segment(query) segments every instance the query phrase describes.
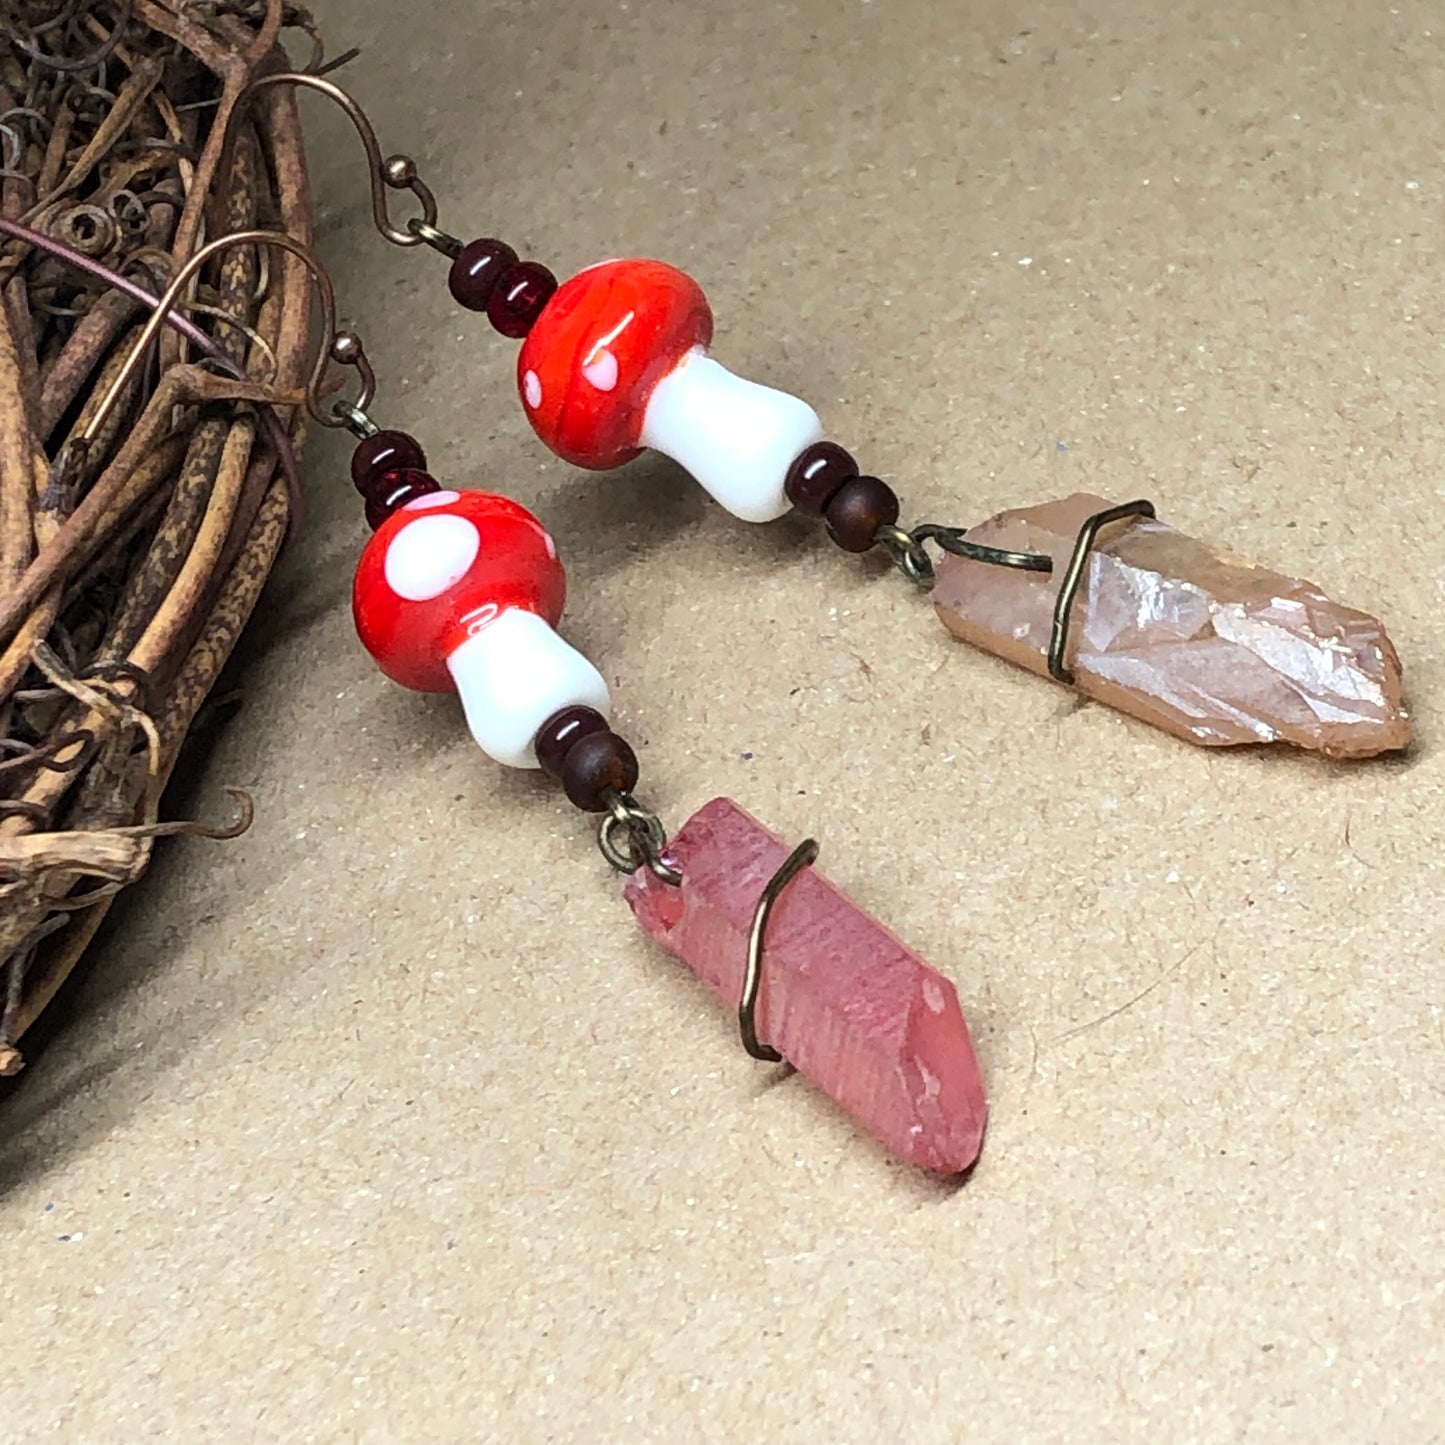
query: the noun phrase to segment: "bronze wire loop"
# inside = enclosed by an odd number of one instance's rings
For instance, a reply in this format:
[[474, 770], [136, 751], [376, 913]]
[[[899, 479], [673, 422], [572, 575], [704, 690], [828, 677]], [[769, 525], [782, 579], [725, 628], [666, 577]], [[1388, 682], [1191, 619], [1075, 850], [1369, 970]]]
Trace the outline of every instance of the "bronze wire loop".
[[465, 245], [457, 238], [422, 220], [414, 219], [409, 222], [410, 231], [424, 242], [451, 260], [457, 260]]
[[1154, 519], [1157, 511], [1151, 501], [1139, 499], [1107, 509], [1088, 518], [1081, 528], [1056, 599], [1048, 657], [1048, 670], [1055, 679], [1067, 685], [1074, 685], [1074, 672], [1064, 663], [1072, 610], [1078, 594], [1089, 555], [1096, 543], [1099, 532], [1113, 522], [1134, 518]]
[[[199, 249], [188, 259], [159, 298], [138, 337], [78, 440], [83, 446], [94, 440], [143, 360], [149, 348], [193, 277], [207, 262], [223, 251], [242, 244], [278, 247], [297, 257], [309, 271], [320, 297], [326, 343], [319, 349], [306, 390], [307, 411], [319, 425], [332, 428], [348, 426], [348, 409], [364, 413], [375, 397], [375, 378], [355, 333], [337, 331], [334, 291], [328, 274], [311, 249], [288, 234], [261, 229], [251, 229], [220, 236]], [[332, 358], [357, 368], [362, 375], [363, 393], [355, 403], [337, 402], [329, 414], [321, 405], [321, 391], [327, 367]]]
[[796, 847], [765, 886], [755, 911], [750, 932], [745, 974], [738, 1009], [739, 1032], [744, 1049], [755, 1060], [772, 1063], [783, 1062], [783, 1056], [774, 1048], [760, 1043], [757, 1036], [755, 1014], [762, 978], [766, 933], [773, 911], [783, 892], [796, 875], [815, 861], [819, 852], [819, 843], [809, 837]]
[[[756, 1009], [761, 986], [767, 930], [778, 901], [792, 880], [819, 855], [819, 842], [809, 837], [795, 848], [766, 884], [759, 898], [751, 924], [744, 978], [737, 1010], [739, 1033], [744, 1050], [756, 1061], [773, 1063], [784, 1062], [779, 1051], [759, 1041], [756, 1029]], [[644, 865], [669, 886], [681, 886], [683, 876], [662, 856], [668, 839], [659, 817], [643, 810], [629, 794], [607, 793], [608, 810], [601, 823], [598, 836], [599, 848], [610, 865], [619, 873], [632, 874]], [[627, 839], [619, 843], [619, 832]]]
[[384, 158], [377, 134], [364, 110], [350, 94], [332, 81], [312, 72], [279, 71], [256, 78], [246, 89], [250, 94], [273, 85], [288, 84], [316, 91], [336, 103], [348, 117], [362, 142], [367, 157], [373, 221], [378, 232], [394, 245], [410, 248], [422, 244], [428, 238], [414, 227], [402, 230], [392, 223], [387, 204], [387, 190], [410, 190], [421, 204], [423, 213], [418, 224], [434, 231], [438, 214], [437, 202], [432, 192], [418, 176], [415, 160], [401, 153]]
[[[935, 583], [935, 570], [923, 544], [932, 541], [951, 554], [979, 562], [1020, 570], [1053, 573], [1053, 561], [1049, 555], [996, 548], [968, 541], [965, 529], [926, 523], [909, 530], [888, 523], [878, 529], [874, 540], [887, 549], [898, 569], [915, 584], [926, 589]], [[1102, 529], [1115, 522], [1131, 518], [1154, 519], [1157, 514], [1153, 503], [1143, 498], [1111, 507], [1089, 517], [1080, 528], [1055, 601], [1047, 663], [1049, 673], [1055, 680], [1072, 687], [1076, 677], [1065, 661], [1073, 610], [1083, 581], [1085, 567]]]
[[[159, 310], [160, 298], [126, 276], [48, 235], [0, 214], [0, 232], [51, 254], [68, 266], [93, 276], [147, 308]], [[263, 409], [263, 420], [275, 446], [291, 492], [293, 510], [287, 529], [294, 528], [302, 503], [302, 486], [299, 467], [290, 436], [274, 408], [269, 406]], [[164, 313], [167, 325], [185, 337], [215, 365], [228, 375], [238, 379], [244, 374], [221, 350], [217, 343], [182, 312], [174, 309]], [[63, 464], [56, 467], [56, 476], [64, 472]]]
[[[665, 860], [663, 853], [667, 843], [667, 833], [659, 818], [643, 809], [631, 795], [609, 790], [605, 797], [608, 807], [599, 827], [598, 846], [607, 862], [619, 873], [631, 875], [644, 865], [661, 881], [671, 886], [681, 886], [683, 876]], [[619, 832], [627, 840], [619, 842]]]
[[875, 532], [875, 540], [889, 551], [898, 569], [919, 587], [931, 587], [935, 580], [934, 566], [923, 545], [927, 541], [936, 542], [943, 550], [968, 559], [1016, 569], [1044, 572], [1052, 572], [1052, 559], [1046, 555], [1013, 551], [991, 547], [968, 541], [965, 528], [926, 523], [909, 530], [887, 523]]
[[333, 411], [352, 434], [362, 441], [377, 434], [380, 428], [370, 415], [351, 403], [344, 401], [333, 402]]

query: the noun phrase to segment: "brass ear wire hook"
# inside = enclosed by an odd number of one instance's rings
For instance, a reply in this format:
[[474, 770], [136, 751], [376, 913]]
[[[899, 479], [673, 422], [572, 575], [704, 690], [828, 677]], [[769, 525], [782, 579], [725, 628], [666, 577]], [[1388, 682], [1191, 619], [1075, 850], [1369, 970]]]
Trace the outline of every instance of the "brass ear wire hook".
[[[142, 306], [156, 311], [160, 306], [156, 295], [122, 273], [74, 249], [50, 235], [0, 214], [0, 235], [8, 236], [52, 255], [67, 266], [103, 282], [107, 286], [126, 295]], [[265, 406], [261, 415], [287, 480], [292, 506], [288, 527], [294, 532], [304, 504], [300, 471], [290, 436], [274, 406]], [[242, 380], [245, 374], [227, 357], [215, 340], [179, 310], [160, 311], [168, 325], [184, 337], [228, 376]], [[55, 476], [64, 474], [64, 451], [56, 460]], [[145, 252], [136, 252], [127, 265], [144, 261]], [[169, 253], [155, 252], [156, 259], [169, 263]]]
[[[336, 428], [351, 426], [350, 412], [364, 412], [375, 396], [375, 377], [356, 334], [337, 330], [334, 291], [329, 275], [309, 247], [287, 234], [260, 229], [232, 233], [215, 239], [196, 251], [184, 264], [159, 299], [110, 386], [80, 436], [81, 445], [92, 443], [142, 362], [151, 344], [192, 279], [206, 263], [227, 249], [245, 244], [279, 247], [300, 259], [316, 285], [322, 307], [325, 344], [319, 351], [306, 390], [306, 408], [313, 419], [322, 426]], [[329, 413], [321, 407], [320, 391], [330, 359], [356, 367], [362, 376], [363, 391], [356, 403], [336, 402]]]
[[358, 134], [366, 151], [374, 225], [384, 238], [400, 247], [413, 247], [424, 243], [426, 236], [417, 229], [399, 229], [391, 223], [387, 203], [387, 190], [410, 190], [422, 205], [423, 215], [411, 224], [434, 232], [438, 214], [437, 202], [432, 192], [418, 177], [415, 160], [399, 153], [384, 158], [376, 131], [360, 105], [342, 88], [320, 75], [306, 72], [286, 71], [264, 75], [251, 82], [243, 96], [273, 85], [288, 84], [312, 90], [328, 97], [344, 111]]
[[378, 429], [367, 413], [376, 393], [376, 377], [359, 336], [351, 330], [339, 330], [333, 334], [329, 349], [331, 358], [339, 364], [355, 368], [362, 378], [362, 392], [355, 402], [339, 400], [332, 403], [331, 412], [338, 421], [329, 424], [344, 426], [359, 438], [375, 434]]

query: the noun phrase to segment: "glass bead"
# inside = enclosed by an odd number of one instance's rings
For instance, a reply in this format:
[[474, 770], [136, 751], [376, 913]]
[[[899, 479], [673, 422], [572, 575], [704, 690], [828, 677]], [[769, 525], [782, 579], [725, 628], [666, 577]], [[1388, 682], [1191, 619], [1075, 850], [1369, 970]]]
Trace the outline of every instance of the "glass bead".
[[700, 286], [684, 272], [654, 260], [616, 260], [593, 266], [565, 281], [522, 346], [518, 361], [518, 384], [527, 416], [543, 441], [566, 462], [600, 471], [622, 465], [639, 454], [645, 414], [655, 388], [697, 347], [704, 347], [712, 340], [713, 316]]
[[353, 453], [351, 461], [351, 476], [356, 489], [366, 496], [372, 482], [383, 474], [406, 469], [424, 470], [427, 464], [425, 454], [418, 440], [403, 431], [386, 429], [379, 431], [359, 442]]
[[518, 262], [517, 254], [511, 247], [496, 239], [484, 238], [467, 243], [453, 263], [448, 278], [449, 292], [460, 305], [475, 312], [486, 312], [501, 275]]
[[536, 755], [543, 770], [554, 779], [561, 780], [565, 761], [571, 748], [584, 737], [609, 730], [606, 718], [593, 709], [585, 707], [572, 707], [563, 710], [548, 720], [538, 732], [535, 741]]
[[[565, 573], [550, 535], [531, 512], [508, 498], [484, 492], [443, 490], [419, 497], [395, 510], [370, 538], [358, 562], [353, 585], [353, 616], [361, 641], [387, 675], [404, 686], [423, 691], [447, 692], [455, 688], [446, 660], [461, 645], [511, 608], [533, 613], [553, 628], [560, 619], [566, 596]], [[567, 699], [542, 714], [539, 723], [575, 699]]]
[[362, 551], [353, 582], [353, 615], [359, 639], [389, 678], [418, 691], [458, 693], [472, 737], [487, 755], [507, 767], [537, 768], [536, 738], [549, 721], [570, 708], [589, 708], [605, 716], [612, 708], [606, 682], [590, 661], [555, 632], [566, 600], [566, 577], [553, 539], [535, 516], [509, 498], [481, 492], [444, 489], [416, 496], [385, 519]]
[[430, 474], [418, 468], [405, 468], [387, 472], [375, 477], [364, 493], [366, 519], [374, 532], [393, 513], [419, 497], [438, 492], [441, 486]]
[[790, 466], [785, 483], [786, 496], [798, 511], [811, 516], [821, 516], [844, 483], [859, 475], [859, 469], [854, 459], [844, 448], [830, 441], [820, 441], [804, 450]]
[[507, 267], [498, 278], [490, 295], [486, 308], [489, 319], [497, 331], [513, 339], [521, 339], [527, 335], [558, 288], [556, 280], [549, 269], [537, 262], [518, 262]]
[[892, 489], [878, 478], [864, 475], [855, 477], [844, 483], [827, 507], [824, 514], [829, 536], [841, 549], [856, 553], [867, 552], [875, 543], [877, 530], [882, 526], [896, 524], [900, 513], [899, 499]]

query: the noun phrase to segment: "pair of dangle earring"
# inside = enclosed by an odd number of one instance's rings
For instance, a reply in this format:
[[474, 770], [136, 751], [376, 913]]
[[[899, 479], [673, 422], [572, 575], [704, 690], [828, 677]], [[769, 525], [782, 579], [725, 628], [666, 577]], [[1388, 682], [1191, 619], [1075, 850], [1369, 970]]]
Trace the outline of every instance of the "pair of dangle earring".
[[[559, 285], [550, 270], [491, 237], [465, 244], [438, 229], [435, 203], [406, 157], [383, 159], [362, 113], [331, 82], [293, 75], [271, 77], [340, 95], [369, 150], [376, 224], [397, 245], [427, 244], [449, 258], [452, 296], [522, 344], [516, 369], [520, 404], [537, 434], [564, 460], [592, 471], [621, 466], [649, 447], [676, 459], [729, 512], [760, 524], [794, 510], [819, 518], [844, 552], [885, 551], [908, 579], [929, 590], [937, 615], [954, 635], [1185, 739], [1206, 746], [1283, 742], [1342, 759], [1399, 751], [1411, 740], [1398, 656], [1379, 622], [1303, 582], [1249, 563], [1167, 527], [1146, 500], [1117, 503], [1086, 494], [1003, 514], [979, 526], [899, 525], [901, 502], [885, 481], [866, 475], [805, 402], [731, 374], [712, 358], [713, 314], [695, 280], [654, 260], [603, 261]], [[791, 849], [728, 798], [710, 801], [672, 837], [636, 802], [637, 756], [608, 724], [609, 694], [599, 671], [557, 634], [567, 588], [555, 545], [541, 522], [517, 503], [488, 493], [447, 490], [429, 474], [420, 444], [343, 405], [340, 412], [360, 437], [352, 469], [374, 531], [356, 570], [353, 611], [361, 641], [389, 677], [420, 691], [458, 691], [476, 742], [499, 763], [546, 770], [580, 810], [600, 815], [602, 852], [628, 879], [626, 897], [643, 928], [736, 1008], [742, 1043], [756, 1059], [787, 1059], [902, 1159], [946, 1175], [969, 1168], [982, 1146], [986, 1109], [980, 1073], [954, 986], [815, 872], [813, 840]], [[415, 192], [425, 212], [402, 232], [386, 216], [386, 188]]]

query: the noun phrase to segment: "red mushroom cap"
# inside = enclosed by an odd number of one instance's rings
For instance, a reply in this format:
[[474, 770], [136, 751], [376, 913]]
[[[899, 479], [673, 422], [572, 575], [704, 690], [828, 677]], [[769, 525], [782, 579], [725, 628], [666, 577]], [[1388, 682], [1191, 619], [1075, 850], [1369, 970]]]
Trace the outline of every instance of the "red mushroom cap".
[[511, 499], [479, 491], [441, 491], [417, 498], [390, 516], [371, 537], [358, 562], [353, 584], [353, 614], [359, 638], [386, 675], [404, 686], [420, 691], [443, 692], [455, 690], [445, 661], [458, 646], [511, 607], [531, 612], [555, 627], [564, 609], [567, 581], [551, 537], [533, 515]]
[[644, 415], [653, 389], [693, 348], [711, 343], [714, 319], [700, 286], [684, 272], [658, 261], [618, 260], [592, 266], [565, 282], [548, 303], [528, 335], [518, 358], [518, 381], [526, 413], [540, 436], [554, 452], [576, 466], [598, 470], [619, 466], [638, 454]]

